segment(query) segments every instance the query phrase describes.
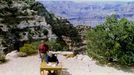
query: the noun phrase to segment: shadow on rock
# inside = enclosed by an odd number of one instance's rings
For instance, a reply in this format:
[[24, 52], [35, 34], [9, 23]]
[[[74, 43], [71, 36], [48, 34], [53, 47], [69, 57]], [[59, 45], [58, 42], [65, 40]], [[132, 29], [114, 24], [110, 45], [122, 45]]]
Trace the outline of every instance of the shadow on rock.
[[5, 64], [9, 62], [9, 59], [7, 59], [3, 61], [0, 61], [0, 64]]

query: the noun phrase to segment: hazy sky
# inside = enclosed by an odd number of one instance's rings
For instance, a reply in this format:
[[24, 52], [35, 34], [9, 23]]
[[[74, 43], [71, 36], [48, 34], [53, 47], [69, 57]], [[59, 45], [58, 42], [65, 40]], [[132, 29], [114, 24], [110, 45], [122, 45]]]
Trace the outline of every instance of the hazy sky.
[[39, 1], [74, 1], [78, 2], [91, 1], [134, 1], [134, 0], [36, 0]]

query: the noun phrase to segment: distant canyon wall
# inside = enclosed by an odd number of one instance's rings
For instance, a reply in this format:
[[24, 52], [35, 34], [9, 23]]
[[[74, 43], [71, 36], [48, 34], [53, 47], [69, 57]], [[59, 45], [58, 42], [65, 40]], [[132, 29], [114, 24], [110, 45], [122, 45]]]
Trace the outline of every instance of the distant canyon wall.
[[40, 3], [43, 3], [46, 8], [51, 12], [56, 14], [56, 16], [61, 16], [68, 19], [73, 25], [74, 23], [74, 26], [81, 25], [89, 25], [93, 27], [93, 26], [97, 26], [96, 25], [104, 22], [106, 16], [114, 14], [119, 18], [126, 18], [130, 20], [134, 20], [134, 2], [90, 2], [86, 3], [82, 2], [83, 3], [78, 3], [70, 1], [45, 1]]

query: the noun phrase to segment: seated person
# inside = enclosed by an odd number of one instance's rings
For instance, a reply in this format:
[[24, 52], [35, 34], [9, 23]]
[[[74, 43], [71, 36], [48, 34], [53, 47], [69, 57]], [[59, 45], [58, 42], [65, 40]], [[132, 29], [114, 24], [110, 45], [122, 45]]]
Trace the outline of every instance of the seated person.
[[59, 62], [56, 56], [54, 55], [56, 54], [53, 54], [49, 53], [46, 58], [46, 61], [47, 63], [52, 62], [56, 62], [58, 65]]
[[[59, 64], [59, 62], [56, 55], [51, 53], [48, 53], [47, 58], [46, 56], [46, 61], [48, 64], [52, 64], [50, 63], [52, 62], [56, 62], [55, 66]], [[57, 71], [48, 71], [48, 74], [55, 75], [56, 75]], [[53, 65], [51, 65], [51, 66], [52, 66]]]

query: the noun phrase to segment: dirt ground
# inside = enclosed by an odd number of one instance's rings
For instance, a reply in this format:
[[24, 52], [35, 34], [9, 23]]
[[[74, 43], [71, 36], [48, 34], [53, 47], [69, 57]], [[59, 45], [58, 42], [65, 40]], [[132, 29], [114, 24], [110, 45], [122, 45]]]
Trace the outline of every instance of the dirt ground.
[[[90, 58], [88, 56], [84, 55], [79, 55], [73, 58], [67, 58], [60, 54], [56, 55], [58, 56], [59, 61], [63, 63], [63, 67], [67, 69], [63, 71], [63, 75], [134, 75], [134, 69], [118, 69], [111, 67], [104, 66], [98, 65]], [[0, 64], [0, 75], [40, 75], [39, 69], [40, 65], [40, 60], [38, 55], [31, 56], [25, 57], [21, 58], [23, 57], [17, 57], [16, 52], [12, 52], [8, 54], [6, 58], [9, 60], [5, 63], [3, 64]]]

